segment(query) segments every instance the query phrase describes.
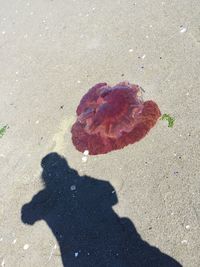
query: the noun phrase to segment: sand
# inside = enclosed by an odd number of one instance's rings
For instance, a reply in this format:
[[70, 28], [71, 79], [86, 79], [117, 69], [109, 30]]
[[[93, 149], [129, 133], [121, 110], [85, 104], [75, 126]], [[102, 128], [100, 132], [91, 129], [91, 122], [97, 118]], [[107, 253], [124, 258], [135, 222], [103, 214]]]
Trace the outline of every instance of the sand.
[[[0, 154], [1, 181], [0, 198], [0, 266], [21, 266], [26, 267], [49, 266], [85, 267], [100, 266], [122, 267], [143, 266], [138, 256], [129, 249], [135, 264], [121, 260], [114, 248], [115, 240], [126, 239], [117, 229], [125, 221], [129, 223], [132, 237], [146, 241], [144, 248], [149, 252], [151, 247], [155, 247], [169, 259], [187, 267], [196, 267], [200, 266], [199, 241], [200, 210], [199, 181], [199, 124], [200, 102], [199, 92], [200, 84], [200, 2], [196, 0], [149, 1], [109, 0], [96, 1], [87, 0], [83, 1], [73, 0], [36, 1], [9, 0], [0, 2], [0, 124], [9, 126], [0, 142], [1, 149]], [[75, 110], [81, 98], [91, 86], [98, 82], [115, 84], [123, 79], [140, 85], [145, 90], [144, 99], [157, 101], [162, 113], [167, 113], [175, 118], [174, 128], [168, 128], [166, 122], [160, 121], [142, 141], [121, 150], [98, 156], [86, 156], [76, 151], [71, 142], [70, 128], [75, 119]], [[71, 216], [68, 224], [62, 220], [63, 212], [59, 221], [65, 229], [72, 229], [65, 238], [65, 247], [60, 252], [58, 237], [50, 226], [50, 221], [55, 214], [45, 217], [54, 208], [41, 198], [36, 206], [42, 213], [43, 205], [47, 208], [35, 221], [34, 225], [26, 224], [32, 213], [21, 219], [21, 210], [24, 204], [29, 203], [34, 195], [46, 188], [43, 183], [45, 166], [41, 166], [41, 159], [55, 151], [58, 157], [64, 156], [69, 170], [73, 169], [78, 171], [69, 185], [69, 192], [78, 202], [78, 194], [82, 196], [76, 211], [76, 204], [69, 202], [66, 206], [67, 211], [72, 208], [79, 214], [88, 207], [88, 213], [79, 218]], [[104, 223], [99, 234], [108, 231], [108, 241], [104, 237], [105, 247], [101, 247], [98, 237], [91, 243], [88, 233], [99, 229], [102, 220]], [[105, 201], [107, 192], [101, 191], [101, 185], [108, 187], [116, 197], [114, 202]], [[89, 186], [87, 190], [73, 183], [81, 180], [84, 175]], [[84, 216], [96, 219], [94, 223], [85, 223]], [[112, 232], [112, 223], [117, 217], [120, 221], [113, 223], [116, 230]], [[102, 256], [100, 260], [94, 253], [97, 249]], [[106, 254], [115, 253], [115, 261]], [[96, 187], [90, 185], [90, 181], [95, 181]], [[96, 200], [94, 192], [101, 195]], [[82, 240], [86, 240], [84, 252]], [[161, 266], [174, 266], [168, 263]], [[93, 199], [89, 201], [90, 192]], [[61, 255], [66, 262], [62, 263]]]

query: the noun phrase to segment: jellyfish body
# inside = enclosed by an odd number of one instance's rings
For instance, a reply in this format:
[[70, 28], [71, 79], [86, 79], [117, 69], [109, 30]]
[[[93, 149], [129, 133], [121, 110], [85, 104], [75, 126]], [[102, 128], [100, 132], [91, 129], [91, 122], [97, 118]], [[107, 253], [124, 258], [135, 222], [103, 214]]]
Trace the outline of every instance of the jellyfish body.
[[79, 151], [83, 152], [88, 149], [90, 155], [104, 154], [114, 150], [120, 149], [127, 145], [132, 144], [144, 137], [155, 124], [158, 119], [161, 115], [160, 111], [156, 103], [152, 101], [148, 101], [144, 102], [142, 99], [141, 90], [138, 85], [129, 84], [128, 82], [122, 82], [113, 87], [108, 86], [106, 83], [100, 83], [91, 88], [81, 100], [76, 112], [77, 114], [77, 120], [72, 127], [71, 131], [72, 133], [72, 142]]

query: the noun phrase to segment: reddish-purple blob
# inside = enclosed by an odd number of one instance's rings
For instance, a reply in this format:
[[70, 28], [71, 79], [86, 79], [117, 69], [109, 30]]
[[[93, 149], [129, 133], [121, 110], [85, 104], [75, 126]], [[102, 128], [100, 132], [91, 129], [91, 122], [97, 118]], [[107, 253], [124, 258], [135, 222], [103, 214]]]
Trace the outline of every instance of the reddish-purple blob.
[[82, 152], [88, 150], [90, 155], [104, 154], [114, 150], [120, 149], [127, 145], [132, 144], [144, 137], [148, 132], [156, 123], [156, 122], [161, 115], [160, 111], [156, 103], [152, 101], [148, 101], [144, 102], [142, 99], [141, 90], [138, 85], [129, 84], [128, 82], [122, 82], [113, 87], [108, 86], [107, 83], [100, 83], [91, 88], [81, 100], [76, 112], [78, 117], [71, 130], [73, 143], [77, 149]]

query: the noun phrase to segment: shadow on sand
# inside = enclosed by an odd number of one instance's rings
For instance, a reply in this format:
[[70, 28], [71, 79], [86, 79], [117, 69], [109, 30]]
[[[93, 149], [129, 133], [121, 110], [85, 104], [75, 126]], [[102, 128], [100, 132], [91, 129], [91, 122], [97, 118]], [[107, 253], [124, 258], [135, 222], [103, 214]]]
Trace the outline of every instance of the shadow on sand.
[[22, 207], [22, 219], [23, 223], [32, 225], [39, 220], [44, 220], [50, 228], [56, 238], [60, 248], [63, 265], [65, 267], [157, 267], [168, 267], [181, 266], [177, 261], [141, 239], [132, 222], [127, 218], [120, 218], [111, 207], [118, 202], [117, 196], [113, 188], [109, 182], [102, 181], [86, 176], [79, 176], [78, 172], [70, 168], [65, 158], [56, 153], [51, 153], [42, 159], [41, 165], [43, 169], [42, 176], [45, 188], [37, 193], [30, 202]]

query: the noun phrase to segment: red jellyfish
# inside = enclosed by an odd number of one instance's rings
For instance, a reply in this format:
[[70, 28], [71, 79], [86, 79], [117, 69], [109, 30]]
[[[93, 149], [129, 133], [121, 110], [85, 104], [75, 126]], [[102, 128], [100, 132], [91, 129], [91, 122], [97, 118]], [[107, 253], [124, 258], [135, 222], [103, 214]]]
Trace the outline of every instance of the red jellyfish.
[[77, 150], [81, 152], [88, 150], [90, 155], [104, 154], [113, 150], [117, 150], [134, 143], [143, 138], [156, 123], [161, 114], [161, 113], [156, 103], [152, 101], [143, 101], [141, 92], [141, 88], [137, 85], [131, 84], [127, 82], [122, 82], [112, 87], [111, 87], [105, 83], [100, 83], [91, 88], [82, 98], [76, 112], [78, 117], [71, 130], [72, 134], [72, 141]]

